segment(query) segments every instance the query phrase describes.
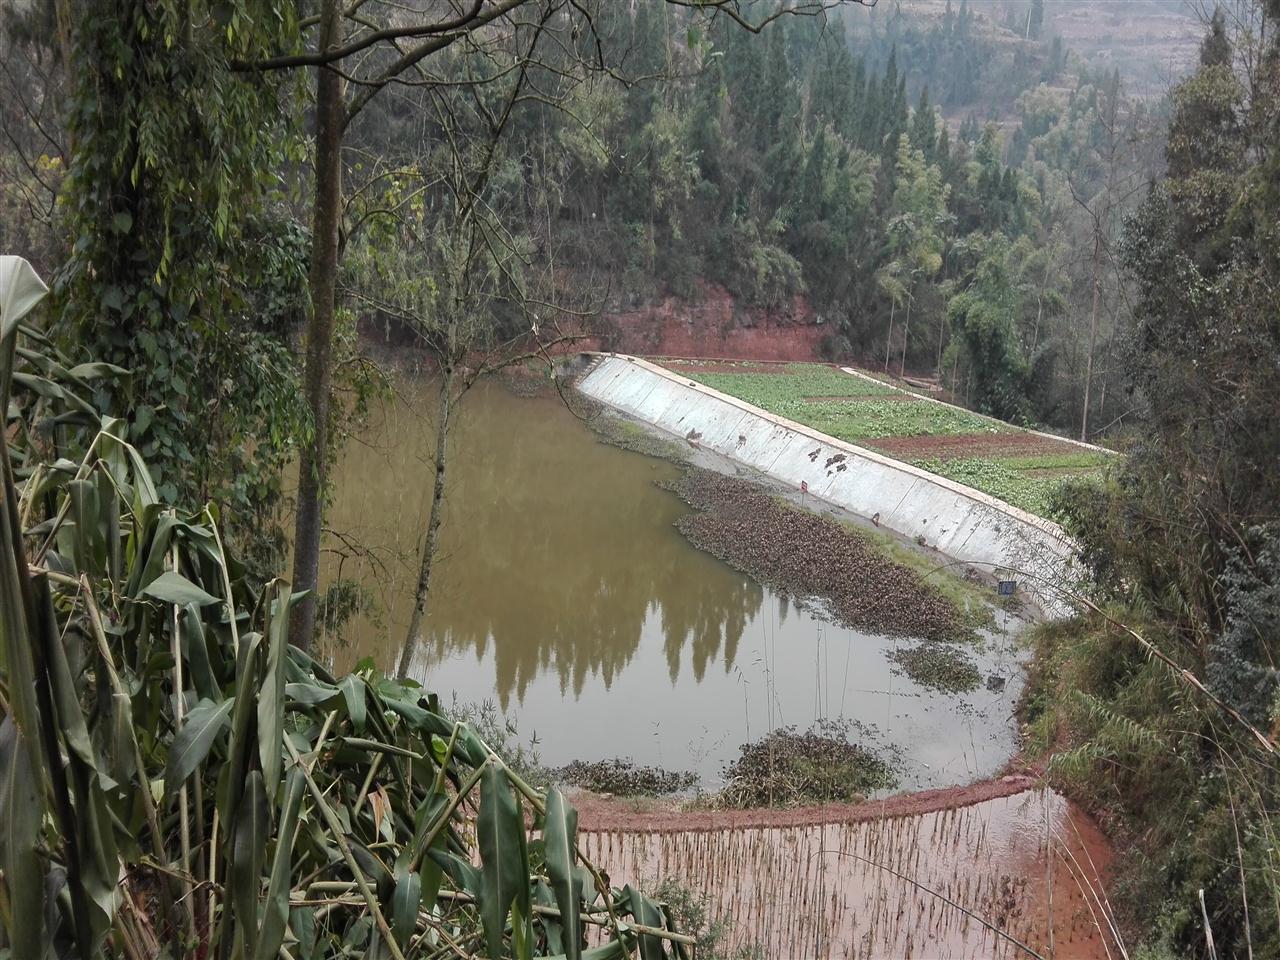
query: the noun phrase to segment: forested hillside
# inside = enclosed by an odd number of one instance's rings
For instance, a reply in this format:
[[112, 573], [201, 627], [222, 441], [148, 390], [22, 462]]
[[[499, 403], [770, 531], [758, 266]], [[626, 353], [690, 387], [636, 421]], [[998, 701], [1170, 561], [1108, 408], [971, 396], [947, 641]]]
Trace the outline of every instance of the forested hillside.
[[[833, 10], [823, 17], [786, 17], [758, 38], [723, 17], [705, 26], [660, 3], [602, 11], [594, 26], [598, 57], [610, 63], [608, 82], [566, 83], [550, 59], [530, 65], [529, 94], [508, 118], [485, 190], [528, 273], [553, 274], [557, 300], [608, 318], [671, 293], [696, 306], [711, 285], [729, 291], [738, 306], [822, 326], [817, 342], [825, 356], [941, 378], [961, 402], [1001, 417], [1092, 435], [1124, 415], [1114, 360], [1128, 314], [1113, 252], [1121, 219], [1134, 204], [1137, 186], [1159, 169], [1160, 102], [1129, 96], [1117, 72], [1090, 70], [1042, 25], [1043, 11], [1033, 4], [1022, 36], [1007, 27], [1022, 10], [983, 9], [961, 2], [884, 11]], [[369, 236], [384, 278], [400, 269], [388, 261], [389, 226], [371, 214], [379, 205], [442, 189], [436, 173], [445, 127], [464, 128], [478, 152], [488, 118], [463, 96], [438, 87], [401, 86], [374, 100], [352, 123], [359, 144], [344, 156], [352, 253]], [[55, 209], [70, 139], [52, 120], [66, 85], [43, 23], [14, 17], [6, 40], [11, 46], [3, 202], [37, 216], [11, 217], [6, 233], [35, 251], [50, 250], [48, 227], [73, 208]], [[285, 333], [289, 277], [301, 252], [287, 194], [278, 194], [272, 214], [254, 216], [244, 242], [274, 253], [253, 263], [272, 293], [265, 326]], [[475, 56], [451, 52], [433, 61], [434, 77], [464, 76], [476, 68]], [[367, 281], [353, 281], [352, 309], [367, 318], [379, 315]]]
[[[1280, 789], [1275, 743], [1280, 727], [1280, 672], [1276, 668], [1280, 618], [1280, 431], [1275, 414], [1280, 315], [1277, 310], [1280, 134], [1280, 46], [1229, 26], [1220, 12], [1205, 33], [1196, 73], [1175, 87], [1165, 150], [1167, 172], [1146, 190], [1117, 250], [1133, 288], [1135, 332], [1122, 357], [1129, 386], [1140, 400], [1141, 437], [1102, 497], [1095, 489], [1078, 491], [1068, 524], [1090, 569], [1085, 589], [1095, 605], [1077, 621], [1040, 631], [1039, 677], [1027, 711], [1040, 749], [1059, 751], [1048, 764], [1052, 775], [1107, 811], [1116, 831], [1136, 844], [1123, 876], [1134, 910], [1151, 920], [1150, 938], [1171, 956], [1204, 955], [1243, 955], [1264, 956], [1280, 948], [1280, 916], [1256, 909], [1261, 897], [1278, 902], [1275, 820]], [[1275, 20], [1280, 8], [1272, 3], [1255, 14]]]
[[[27, 292], [0, 327], [5, 446], [0, 452], [0, 926], [13, 955], [153, 956], [166, 934], [188, 955], [276, 956], [288, 933], [300, 956], [579, 955], [593, 923], [610, 954], [661, 955], [691, 942], [644, 893], [614, 889], [572, 850], [576, 814], [501, 759], [416, 683], [393, 681], [368, 661], [340, 678], [311, 649], [361, 601], [349, 580], [321, 578], [321, 553], [389, 563], [329, 524], [339, 456], [360, 442], [370, 405], [395, 390], [391, 367], [426, 371], [411, 416], [434, 427], [435, 444], [375, 507], [407, 529], [424, 502], [424, 527], [410, 530], [411, 624], [399, 673], [428, 629], [452, 429], [467, 392], [487, 374], [535, 363], [549, 394], [566, 395], [554, 357], [585, 341], [614, 345], [656, 303], [679, 321], [802, 328], [814, 356], [938, 381], [945, 395], [980, 412], [1123, 448], [1099, 483], [1054, 492], [1052, 509], [1080, 550], [1051, 585], [1079, 616], [1038, 627], [1020, 719], [1032, 772], [1089, 808], [1118, 843], [1115, 900], [1134, 956], [1275, 956], [1280, 950], [1277, 738], [1280, 733], [1280, 404], [1280, 0], [1242, 0], [1206, 14], [1190, 63], [1183, 55], [1186, 17], [1152, 40], [1142, 68], [1108, 62], [1124, 37], [1076, 22], [1100, 3], [889, 3], [543, 0], [435, 4], [424, 0], [0, 0], [0, 253], [25, 255], [50, 282], [49, 298], [25, 263], [5, 261]], [[746, 526], [749, 536], [799, 555], [804, 544]], [[963, 445], [983, 420], [951, 410]], [[637, 591], [632, 627], [657, 607]], [[1164, 7], [1142, 5], [1155, 32]], [[484, 545], [507, 560], [501, 532]]]
[[1115, 72], [1094, 74], [1071, 59], [1060, 42], [1018, 38], [962, 3], [936, 18], [906, 18], [891, 31], [868, 31], [859, 10], [782, 21], [759, 40], [722, 22], [701, 33], [662, 5], [642, 5], [610, 30], [622, 74], [635, 82], [626, 94], [576, 91], [569, 110], [529, 111], [516, 138], [525, 151], [517, 160], [535, 201], [521, 220], [537, 233], [539, 248], [576, 280], [608, 278], [605, 312], [625, 310], [669, 292], [697, 303], [709, 282], [727, 289], [740, 304], [822, 324], [825, 356], [942, 377], [961, 401], [998, 416], [1092, 434], [1083, 416], [1086, 394], [1095, 425], [1106, 426], [1125, 411], [1112, 362], [1127, 317], [1113, 250], [1121, 220], [1137, 199], [1137, 186], [1159, 169], [1159, 104], [1128, 97]]

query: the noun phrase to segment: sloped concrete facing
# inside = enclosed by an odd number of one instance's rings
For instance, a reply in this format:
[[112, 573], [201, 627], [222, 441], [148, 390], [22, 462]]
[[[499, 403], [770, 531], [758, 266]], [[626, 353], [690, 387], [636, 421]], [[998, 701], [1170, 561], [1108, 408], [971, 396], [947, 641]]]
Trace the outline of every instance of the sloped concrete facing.
[[1059, 526], [967, 486], [826, 435], [719, 392], [642, 359], [625, 355], [597, 354], [576, 384], [578, 391], [633, 418], [741, 464], [785, 484], [931, 548], [960, 565], [971, 565], [986, 575], [1019, 581], [1019, 596], [1031, 598], [1047, 616], [1066, 616], [1070, 608], [1054, 585], [1069, 583], [1076, 548]]

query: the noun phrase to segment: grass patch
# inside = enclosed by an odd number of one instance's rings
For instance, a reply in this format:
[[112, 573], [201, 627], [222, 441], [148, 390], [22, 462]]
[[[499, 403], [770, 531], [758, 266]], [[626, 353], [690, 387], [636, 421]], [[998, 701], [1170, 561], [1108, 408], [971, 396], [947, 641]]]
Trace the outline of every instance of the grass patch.
[[771, 402], [820, 396], [849, 397], [889, 395], [895, 392], [890, 387], [877, 385], [823, 365], [795, 363], [779, 367], [777, 373], [738, 373], [710, 372], [700, 373], [687, 367], [678, 368], [679, 373], [712, 388], [733, 395], [762, 407], [768, 407]]
[[976, 433], [995, 433], [1003, 429], [964, 411], [927, 401], [891, 399], [886, 398], [839, 403], [812, 404], [801, 401], [789, 401], [778, 412], [830, 435], [851, 442], [902, 437], [966, 435]]
[[1055, 501], [1058, 490], [1064, 483], [1090, 479], [1099, 475], [1096, 471], [1054, 476], [1037, 476], [1012, 468], [1004, 460], [979, 458], [961, 458], [949, 460], [931, 458], [912, 462], [920, 468], [974, 488], [1030, 513], [1051, 519], [1057, 519]]
[[688, 463], [688, 446], [681, 442], [656, 435], [652, 430], [639, 423], [608, 413], [603, 413], [589, 420], [589, 426], [600, 441], [615, 447], [680, 464]]
[[954, 694], [967, 693], [977, 689], [981, 681], [981, 675], [971, 658], [960, 649], [951, 645], [925, 643], [913, 647], [896, 649], [889, 653], [888, 658], [895, 664], [894, 671], [906, 676], [918, 685], [927, 689]]
[[1021, 457], [1013, 456], [1000, 458], [1000, 462], [1014, 470], [1059, 469], [1090, 470], [1100, 468], [1115, 458], [1111, 456], [1087, 451], [1065, 452]]
[[699, 780], [693, 772], [667, 770], [663, 768], [637, 765], [629, 760], [616, 758], [599, 761], [575, 761], [558, 769], [555, 774], [560, 781], [594, 792], [614, 794], [620, 796], [658, 796], [675, 793], [692, 788]]
[[[777, 373], [699, 373], [682, 366], [678, 372], [702, 384], [845, 440], [875, 439], [887, 437], [934, 435], [954, 435], [995, 430], [990, 422], [959, 409], [909, 398], [890, 387], [877, 384], [823, 365], [795, 363], [780, 367]], [[823, 397], [833, 398], [831, 403], [815, 404], [807, 401]], [[851, 403], [841, 404], [839, 398], [851, 398]]]
[[891, 766], [873, 751], [852, 741], [853, 725], [846, 721], [822, 720], [803, 733], [792, 727], [784, 727], [755, 742], [742, 745], [739, 757], [725, 769], [726, 786], [719, 796], [720, 805], [735, 808], [794, 806], [830, 802], [854, 803], [865, 799], [874, 790], [896, 786], [897, 779]]

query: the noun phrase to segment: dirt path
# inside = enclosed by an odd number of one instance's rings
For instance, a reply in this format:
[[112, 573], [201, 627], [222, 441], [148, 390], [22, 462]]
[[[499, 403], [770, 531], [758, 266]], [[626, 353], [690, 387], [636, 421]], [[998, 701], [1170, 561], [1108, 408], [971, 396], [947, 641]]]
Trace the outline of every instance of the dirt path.
[[994, 799], [1012, 796], [1039, 787], [1041, 782], [1029, 775], [1014, 774], [967, 785], [905, 793], [852, 805], [832, 804], [781, 809], [761, 808], [738, 810], [704, 809], [679, 809], [674, 802], [640, 810], [635, 801], [611, 798], [586, 792], [575, 794], [572, 800], [579, 813], [579, 830], [589, 832], [672, 833], [759, 828], [779, 828], [865, 822], [883, 819], [909, 817], [970, 806]]

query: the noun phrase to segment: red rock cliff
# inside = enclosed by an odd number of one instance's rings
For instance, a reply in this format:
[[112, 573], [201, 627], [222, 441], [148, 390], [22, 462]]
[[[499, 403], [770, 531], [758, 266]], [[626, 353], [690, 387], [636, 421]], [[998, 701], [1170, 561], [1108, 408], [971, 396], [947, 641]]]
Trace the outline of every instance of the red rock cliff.
[[781, 308], [742, 307], [725, 288], [700, 282], [698, 299], [690, 301], [667, 295], [657, 303], [606, 313], [602, 320], [602, 333], [597, 342], [601, 349], [644, 355], [771, 360], [811, 360], [820, 358], [822, 340], [830, 332], [828, 326], [818, 322], [807, 300], [799, 295]]

